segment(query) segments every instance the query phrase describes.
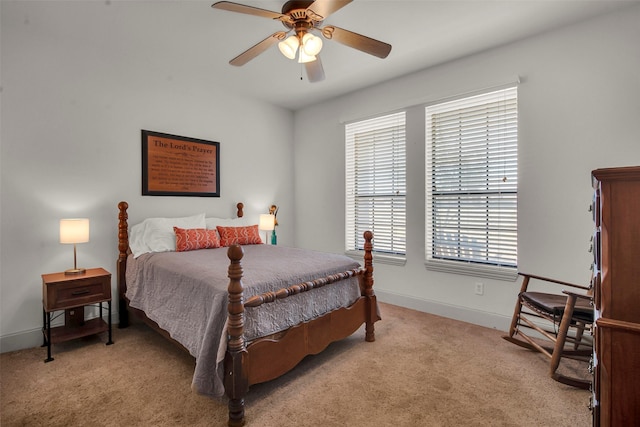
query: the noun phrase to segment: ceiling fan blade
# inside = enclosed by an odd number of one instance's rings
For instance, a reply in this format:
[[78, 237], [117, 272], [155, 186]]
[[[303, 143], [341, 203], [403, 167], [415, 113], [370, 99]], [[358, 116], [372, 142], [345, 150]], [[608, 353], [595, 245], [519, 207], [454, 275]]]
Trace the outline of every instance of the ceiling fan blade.
[[265, 51], [272, 46], [286, 37], [286, 32], [281, 31], [273, 34], [263, 40], [239, 55], [233, 59], [229, 63], [232, 65], [237, 66], [241, 66], [245, 64]]
[[326, 39], [334, 40], [340, 43], [380, 58], [386, 58], [391, 50], [392, 46], [386, 43], [334, 26], [327, 26], [321, 29], [322, 34]]
[[214, 8], [234, 12], [247, 14], [257, 16], [273, 19], [288, 21], [290, 21], [290, 17], [283, 15], [279, 13], [263, 9], [227, 1], [222, 1], [214, 3], [211, 7]]
[[331, 14], [342, 8], [354, 0], [315, 0], [307, 9], [307, 16], [316, 21], [323, 21]]
[[321, 81], [325, 79], [325, 76], [322, 64], [319, 56], [317, 56], [315, 61], [305, 63], [305, 67], [308, 79], [312, 83]]

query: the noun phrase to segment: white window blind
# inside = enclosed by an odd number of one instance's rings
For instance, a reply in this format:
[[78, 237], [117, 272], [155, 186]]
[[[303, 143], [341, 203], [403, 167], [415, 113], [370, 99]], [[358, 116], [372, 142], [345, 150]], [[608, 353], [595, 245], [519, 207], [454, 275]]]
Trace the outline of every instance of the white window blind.
[[448, 271], [457, 270], [463, 264], [470, 266], [477, 272], [482, 266], [505, 267], [511, 270], [517, 266], [517, 195], [518, 187], [517, 154], [518, 132], [517, 89], [515, 87], [426, 107], [426, 253], [427, 267]]
[[405, 134], [405, 113], [401, 112], [348, 124], [345, 128], [346, 146], [346, 232], [345, 238], [347, 251], [362, 250], [364, 245], [363, 233], [367, 230], [374, 232], [374, 252], [396, 255], [404, 255], [406, 250], [406, 161]]

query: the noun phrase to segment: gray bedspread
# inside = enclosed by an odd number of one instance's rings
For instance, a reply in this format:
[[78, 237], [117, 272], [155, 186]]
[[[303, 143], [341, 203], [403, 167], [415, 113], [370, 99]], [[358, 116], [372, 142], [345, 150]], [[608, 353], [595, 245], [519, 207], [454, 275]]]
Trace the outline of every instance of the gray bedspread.
[[[174, 339], [182, 344], [197, 360], [191, 388], [202, 394], [220, 398], [224, 393], [222, 378], [222, 362], [226, 345], [228, 266], [227, 247], [183, 252], [148, 253], [136, 258], [129, 256], [126, 270], [127, 295], [131, 306], [142, 310]], [[266, 245], [243, 245], [244, 255], [242, 260], [244, 293], [245, 300], [250, 296], [357, 268], [359, 264], [346, 256], [287, 247]], [[328, 311], [352, 304], [360, 295], [357, 278], [347, 280], [255, 308], [247, 308], [245, 312], [245, 338], [249, 340], [279, 332], [299, 323], [319, 316]]]

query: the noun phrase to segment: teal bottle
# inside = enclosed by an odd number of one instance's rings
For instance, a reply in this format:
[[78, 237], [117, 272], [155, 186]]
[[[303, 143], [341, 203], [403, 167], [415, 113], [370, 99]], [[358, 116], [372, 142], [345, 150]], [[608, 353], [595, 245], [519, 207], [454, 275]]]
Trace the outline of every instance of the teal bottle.
[[272, 231], [271, 238], [271, 245], [277, 245], [277, 237], [275, 229]]

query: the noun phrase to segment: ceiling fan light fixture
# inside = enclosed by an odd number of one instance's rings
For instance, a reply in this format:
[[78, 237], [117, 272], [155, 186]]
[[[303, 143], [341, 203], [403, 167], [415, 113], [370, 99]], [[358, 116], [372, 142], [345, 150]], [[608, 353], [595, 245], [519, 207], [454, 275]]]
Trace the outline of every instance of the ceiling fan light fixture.
[[307, 55], [312, 56], [316, 56], [321, 51], [323, 44], [322, 39], [310, 33], [306, 33], [302, 39], [302, 49]]
[[315, 55], [308, 55], [302, 47], [299, 51], [298, 59], [298, 63], [307, 63], [315, 61], [317, 59]]
[[283, 55], [289, 59], [295, 59], [297, 50], [299, 45], [299, 41], [297, 36], [293, 35], [278, 43], [279, 49]]

